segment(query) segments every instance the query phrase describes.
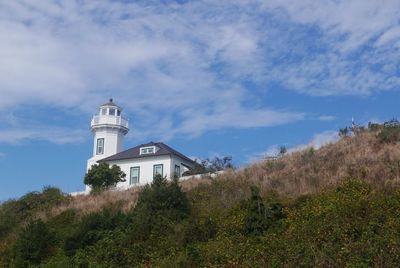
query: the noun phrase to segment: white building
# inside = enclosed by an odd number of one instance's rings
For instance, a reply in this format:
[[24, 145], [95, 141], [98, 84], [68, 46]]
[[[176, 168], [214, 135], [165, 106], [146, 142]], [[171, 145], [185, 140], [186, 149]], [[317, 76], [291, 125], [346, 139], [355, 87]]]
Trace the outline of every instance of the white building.
[[[176, 176], [181, 177], [183, 172], [194, 167], [194, 161], [163, 143], [159, 142], [152, 142], [134, 147], [123, 151], [123, 142], [124, 136], [129, 132], [128, 121], [122, 117], [122, 109], [118, 106], [110, 98], [110, 101], [100, 106], [99, 114], [94, 116], [91, 122], [91, 129], [94, 136], [93, 156], [87, 161], [87, 171], [93, 165], [98, 163], [105, 162], [111, 165], [118, 165], [126, 175], [126, 181], [118, 184], [116, 188], [127, 188], [137, 185], [143, 185], [152, 182], [153, 178], [156, 174], [160, 174], [169, 178]], [[86, 191], [90, 190], [87, 186]]]

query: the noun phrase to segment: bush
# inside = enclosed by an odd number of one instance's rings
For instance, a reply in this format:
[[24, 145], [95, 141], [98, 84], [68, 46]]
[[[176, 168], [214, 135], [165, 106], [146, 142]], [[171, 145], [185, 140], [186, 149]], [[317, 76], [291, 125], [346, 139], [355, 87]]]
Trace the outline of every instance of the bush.
[[368, 130], [372, 132], [376, 132], [382, 129], [383, 126], [381, 124], [377, 123], [369, 122], [368, 125]]
[[43, 188], [42, 192], [31, 192], [23, 196], [17, 200], [11, 200], [4, 203], [0, 206], [0, 238], [4, 237], [9, 234], [16, 227], [21, 223], [30, 219], [36, 212], [41, 211], [46, 211], [52, 207], [60, 204], [68, 199], [68, 198], [60, 189], [48, 186]]
[[120, 166], [114, 165], [110, 168], [108, 164], [103, 162], [97, 165], [93, 165], [88, 171], [84, 178], [84, 184], [88, 185], [92, 187], [93, 191], [99, 191], [108, 189], [111, 187], [116, 187], [117, 183], [127, 181], [123, 178], [127, 177], [125, 173], [121, 171]]
[[383, 126], [382, 130], [379, 132], [378, 137], [381, 142], [386, 143], [395, 143], [399, 141], [400, 141], [400, 123], [396, 120], [394, 119], [390, 121], [384, 123]]
[[349, 180], [344, 182], [335, 190], [331, 190], [297, 199], [293, 205], [284, 210], [286, 217], [280, 230], [274, 230], [274, 232], [267, 232], [265, 242], [268, 246], [264, 250], [264, 259], [268, 264], [273, 259], [278, 262], [279, 266], [312, 267], [394, 267], [399, 261], [399, 252], [400, 248], [397, 242], [398, 230], [400, 223], [397, 215], [400, 211], [400, 205], [397, 194], [393, 194], [372, 191], [371, 187], [364, 182], [357, 180]]
[[251, 188], [251, 197], [244, 205], [247, 211], [247, 215], [245, 217], [244, 233], [249, 234], [259, 235], [266, 231], [274, 222], [283, 218], [282, 210], [283, 206], [278, 203], [274, 204], [270, 207], [265, 207], [258, 188], [259, 187], [253, 186]]
[[351, 129], [348, 127], [343, 128], [339, 129], [339, 137], [341, 137], [341, 138], [349, 136], [351, 133]]
[[46, 210], [53, 206], [57, 205], [66, 200], [66, 196], [60, 189], [53, 187], [49, 186], [45, 186], [41, 192], [31, 192], [25, 195], [18, 200], [20, 204], [20, 210], [29, 211]]
[[137, 204], [132, 213], [133, 220], [131, 233], [133, 240], [146, 240], [152, 233], [160, 235], [161, 234], [165, 234], [169, 228], [171, 228], [173, 224], [186, 218], [190, 212], [189, 203], [185, 193], [183, 192], [176, 179], [170, 182], [160, 175], [156, 175], [151, 185], [147, 185], [140, 194]]
[[118, 227], [122, 228], [127, 224], [128, 220], [128, 216], [119, 211], [116, 212], [109, 208], [107, 208], [102, 211], [98, 213], [92, 213], [82, 218], [76, 227], [75, 232], [73, 234], [66, 238], [64, 248], [65, 252], [67, 256], [71, 256], [75, 254], [76, 250], [84, 248], [94, 244], [98, 241], [102, 239], [106, 231], [113, 230]]
[[17, 266], [25, 266], [34, 264], [38, 264], [44, 260], [48, 257], [52, 255], [53, 251], [53, 247], [55, 243], [55, 239], [54, 235], [48, 229], [45, 223], [41, 220], [35, 220], [37, 221], [30, 222], [18, 238], [14, 246], [14, 251], [15, 253]]
[[184, 193], [179, 185], [177, 180], [173, 180], [172, 182], [168, 182], [165, 177], [158, 174], [155, 177], [151, 185], [144, 188], [140, 195], [136, 206], [133, 213], [150, 213], [153, 215], [158, 214], [162, 214], [168, 218], [174, 221], [179, 221], [185, 218], [189, 215], [190, 210], [188, 200], [185, 193]]
[[176, 235], [182, 235], [182, 241], [180, 241], [183, 245], [187, 245], [192, 243], [201, 242], [206, 242], [210, 239], [214, 238], [217, 233], [217, 228], [216, 224], [212, 218], [200, 217], [192, 217], [184, 224], [182, 229], [177, 230], [181, 233]]

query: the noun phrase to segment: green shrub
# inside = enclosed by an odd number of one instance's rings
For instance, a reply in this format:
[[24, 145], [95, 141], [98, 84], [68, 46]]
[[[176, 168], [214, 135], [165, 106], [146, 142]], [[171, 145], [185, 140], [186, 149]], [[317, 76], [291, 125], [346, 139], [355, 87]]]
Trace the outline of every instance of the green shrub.
[[14, 251], [16, 258], [16, 262], [18, 265], [25, 266], [34, 264], [38, 264], [44, 260], [52, 255], [54, 250], [55, 239], [54, 234], [49, 231], [45, 223], [41, 220], [35, 220], [37, 221], [30, 222], [27, 226], [22, 232], [18, 238], [14, 246]]
[[102, 238], [92, 245], [79, 249], [71, 259], [72, 267], [137, 267], [145, 255], [144, 246], [140, 244], [130, 244], [126, 236], [126, 232], [125, 232], [119, 228], [111, 231], [106, 231], [102, 233]]
[[368, 125], [368, 130], [372, 132], [376, 132], [382, 129], [383, 126], [381, 124], [377, 123], [375, 123], [369, 122]]
[[0, 239], [8, 235], [23, 222], [29, 220], [39, 211], [48, 211], [52, 207], [59, 205], [63, 202], [67, 201], [68, 198], [60, 189], [48, 186], [43, 188], [42, 192], [31, 192], [23, 196], [17, 200], [10, 200], [0, 205]]
[[383, 126], [382, 130], [379, 132], [378, 137], [381, 142], [386, 143], [395, 143], [399, 141], [400, 141], [400, 123], [396, 120], [394, 119], [390, 121], [384, 123]]
[[64, 255], [58, 255], [60, 256], [55, 256], [41, 263], [38, 267], [43, 268], [67, 268], [76, 267], [72, 261], [71, 259]]
[[182, 229], [178, 229], [177, 232], [178, 232], [177, 236], [181, 236], [181, 241], [180, 241], [183, 245], [187, 245], [192, 243], [201, 242], [206, 242], [210, 239], [214, 238], [217, 233], [217, 225], [213, 219], [208, 217], [190, 217], [184, 224]]
[[341, 138], [349, 136], [351, 133], [351, 129], [348, 127], [343, 128], [339, 129], [339, 137], [343, 137]]
[[280, 266], [333, 267], [397, 267], [400, 260], [399, 253], [400, 248], [397, 242], [398, 232], [400, 221], [397, 216], [400, 211], [400, 204], [398, 200], [398, 195], [372, 191], [371, 187], [364, 182], [357, 180], [350, 180], [342, 183], [336, 190], [332, 190], [313, 195], [297, 200], [293, 206], [285, 209], [286, 217], [280, 231], [274, 230], [274, 234], [267, 231], [265, 244], [269, 245], [264, 250], [265, 262], [271, 265], [270, 260], [274, 259]]
[[169, 182], [160, 175], [157, 175], [150, 186], [148, 185], [144, 188], [140, 195], [136, 206], [134, 209], [134, 213], [136, 217], [140, 217], [140, 215], [154, 215], [161, 214], [165, 217], [173, 221], [179, 221], [185, 218], [189, 215], [190, 211], [189, 203], [185, 193], [181, 188], [176, 180]]
[[114, 211], [111, 209], [107, 208], [98, 213], [92, 213], [82, 218], [76, 227], [75, 231], [71, 235], [66, 238], [64, 246], [65, 253], [67, 256], [71, 256], [75, 254], [76, 250], [81, 249], [94, 244], [98, 241], [102, 239], [104, 235], [107, 231], [116, 229], [117, 227], [121, 228], [127, 225], [128, 220], [128, 216], [119, 211]]
[[244, 231], [247, 234], [259, 235], [266, 231], [274, 222], [283, 218], [282, 208], [284, 207], [281, 204], [277, 203], [269, 207], [265, 207], [258, 188], [259, 187], [253, 186], [251, 188], [251, 197], [244, 205], [247, 211], [245, 218]]
[[97, 165], [94, 165], [89, 169], [84, 178], [84, 184], [91, 186], [93, 191], [96, 192], [108, 189], [117, 185], [117, 183], [127, 181], [125, 180], [126, 174], [122, 171], [121, 171], [120, 167], [116, 165], [110, 166], [104, 162]]
[[47, 210], [53, 206], [57, 205], [66, 200], [67, 196], [59, 189], [54, 187], [49, 186], [45, 186], [41, 192], [31, 192], [25, 195], [18, 200], [20, 207], [20, 211], [28, 211]]
[[56, 234], [58, 244], [61, 248], [64, 243], [65, 239], [66, 239], [72, 236], [76, 231], [76, 222], [79, 220], [76, 209], [67, 209], [61, 213], [49, 219], [47, 223], [48, 228]]

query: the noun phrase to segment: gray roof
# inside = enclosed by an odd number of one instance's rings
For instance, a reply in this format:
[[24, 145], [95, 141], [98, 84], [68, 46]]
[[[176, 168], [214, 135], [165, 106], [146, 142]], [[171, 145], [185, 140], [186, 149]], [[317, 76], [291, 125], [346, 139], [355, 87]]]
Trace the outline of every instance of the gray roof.
[[107, 106], [113, 106], [120, 107], [118, 105], [114, 103], [112, 98], [110, 98], [108, 102], [101, 105], [100, 107]]
[[[181, 153], [177, 151], [165, 144], [161, 142], [149, 142], [151, 143], [143, 144], [139, 145], [130, 149], [126, 150], [116, 154], [100, 160], [97, 162], [103, 162], [119, 160], [133, 159], [140, 158], [144, 158], [157, 156], [170, 155], [174, 155], [179, 157], [191, 163], [195, 163], [196, 162], [192, 160]], [[148, 147], [150, 146], [155, 146], [159, 148], [160, 149], [153, 154], [140, 155], [140, 148], [143, 147]]]

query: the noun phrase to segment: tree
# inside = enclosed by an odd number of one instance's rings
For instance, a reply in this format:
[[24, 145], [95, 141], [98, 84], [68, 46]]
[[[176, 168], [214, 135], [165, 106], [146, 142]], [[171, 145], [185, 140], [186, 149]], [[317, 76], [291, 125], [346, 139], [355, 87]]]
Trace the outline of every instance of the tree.
[[117, 183], [127, 181], [125, 180], [126, 174], [121, 171], [120, 167], [116, 165], [110, 166], [106, 163], [100, 163], [100, 164], [92, 166], [87, 173], [84, 178], [84, 184], [91, 186], [94, 191], [105, 190], [111, 187], [115, 187]]
[[244, 228], [245, 233], [250, 234], [260, 235], [265, 231], [275, 222], [283, 218], [282, 205], [278, 203], [273, 204], [267, 207], [265, 206], [261, 197], [259, 188], [255, 186], [251, 186], [251, 197], [244, 205], [247, 211]]
[[348, 127], [343, 128], [339, 129], [339, 137], [348, 137], [346, 136], [350, 135], [350, 132]]
[[287, 148], [284, 146], [280, 146], [279, 153], [280, 156], [282, 156], [286, 154], [287, 152]]
[[186, 176], [199, 174], [212, 173], [216, 173], [214, 172], [220, 171], [231, 168], [232, 169], [235, 167], [232, 163], [232, 157], [230, 156], [225, 156], [221, 158], [219, 157], [215, 157], [212, 159], [207, 158], [207, 159], [200, 160], [196, 160], [196, 163], [194, 168], [188, 171], [187, 171], [182, 175]]
[[230, 168], [233, 168], [232, 159], [232, 157], [230, 156], [225, 156], [221, 158], [217, 157], [213, 158], [215, 159], [209, 160], [210, 165], [209, 166], [211, 172], [215, 172], [223, 170]]

